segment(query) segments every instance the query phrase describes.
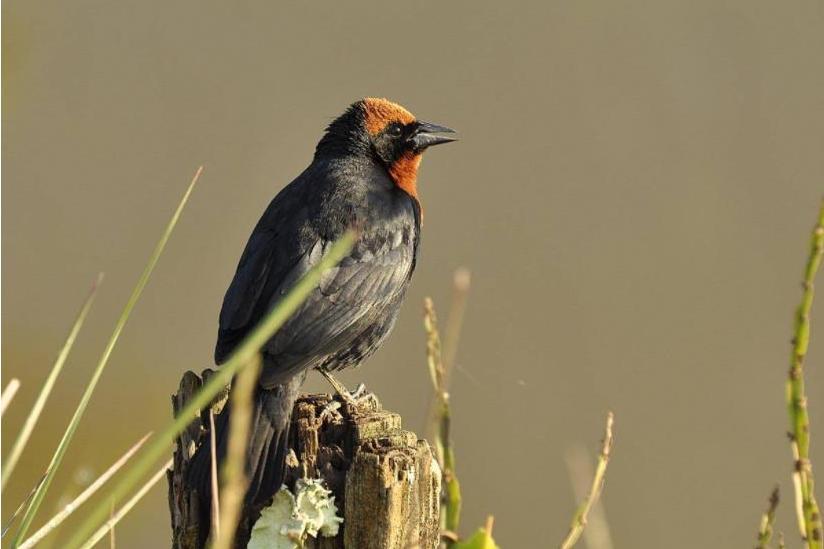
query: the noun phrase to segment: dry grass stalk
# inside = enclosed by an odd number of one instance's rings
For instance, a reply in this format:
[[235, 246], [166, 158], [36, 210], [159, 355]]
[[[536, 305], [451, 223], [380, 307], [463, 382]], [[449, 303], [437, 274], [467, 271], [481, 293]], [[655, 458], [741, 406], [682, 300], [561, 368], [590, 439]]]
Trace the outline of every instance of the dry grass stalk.
[[[452, 298], [443, 341], [442, 357], [441, 361], [442, 385], [444, 391], [448, 392], [449, 382], [457, 354], [458, 344], [460, 337], [471, 279], [470, 271], [462, 266], [453, 273]], [[442, 449], [438, 445], [439, 436], [438, 434], [442, 407], [442, 403], [436, 392], [428, 398], [426, 422], [425, 428], [428, 438], [437, 441], [435, 450], [440, 464], [442, 462]]]
[[[456, 270], [453, 275], [453, 282], [452, 301], [446, 325], [445, 336], [442, 354], [442, 368], [443, 388], [448, 391], [449, 382], [451, 371], [454, 366], [460, 335], [462, 329], [466, 303], [471, 281], [470, 271], [463, 267]], [[429, 399], [426, 428], [429, 437], [437, 440], [437, 435], [441, 404], [440, 400], [436, 395]]]
[[212, 549], [230, 549], [233, 545], [234, 537], [241, 511], [242, 504], [248, 481], [244, 469], [244, 462], [252, 416], [252, 402], [261, 364], [261, 356], [257, 353], [249, 366], [242, 370], [233, 386], [230, 403], [232, 412], [229, 419], [230, 427], [227, 455], [221, 471], [222, 502], [219, 519], [221, 527]]
[[455, 270], [453, 277], [453, 284], [452, 301], [444, 332], [443, 360], [444, 366], [445, 383], [448, 388], [450, 375], [455, 362], [459, 342], [462, 329], [468, 295], [471, 284], [471, 272], [467, 269], [462, 267]]
[[[569, 475], [576, 501], [583, 501], [587, 496], [591, 480], [594, 475], [594, 471], [591, 454], [582, 445], [575, 445], [566, 452], [566, 461]], [[587, 527], [582, 534], [588, 549], [613, 549], [614, 545], [612, 541], [611, 533], [602, 501], [600, 500], [593, 505], [589, 515]]]
[[94, 545], [104, 538], [127, 513], [131, 510], [160, 479], [165, 477], [166, 471], [172, 464], [172, 460], [169, 460], [142, 486], [134, 496], [130, 499], [115, 513], [111, 516], [109, 520], [105, 523], [96, 531], [92, 535], [81, 547], [81, 549], [92, 549]]
[[779, 488], [777, 485], [772, 492], [769, 500], [768, 507], [764, 514], [762, 515], [757, 538], [758, 543], [755, 549], [768, 549], [773, 533], [776, 510], [779, 502]]
[[574, 546], [580, 538], [586, 524], [589, 513], [592, 507], [598, 500], [603, 488], [607, 466], [609, 461], [614, 440], [613, 435], [613, 425], [614, 417], [612, 412], [608, 412], [603, 442], [595, 473], [588, 496], [581, 504], [577, 510], [573, 519], [569, 532], [564, 540], [560, 544], [561, 549], [568, 549]]
[[63, 522], [81, 505], [86, 501], [95, 493], [119, 470], [120, 470], [148, 439], [152, 433], [150, 432], [144, 436], [81, 493], [28, 539], [20, 545], [19, 549], [28, 549], [33, 547], [54, 530]]
[[211, 487], [211, 515], [212, 539], [219, 539], [220, 533], [220, 515], [219, 490], [217, 466], [216, 432], [214, 418], [214, 411], [211, 407], [209, 411], [211, 463], [210, 465]]
[[3, 415], [10, 404], [14, 398], [20, 386], [20, 382], [18, 378], [13, 378], [7, 385], [5, 389], [2, 391], [2, 395], [0, 397], [0, 415]]
[[[435, 445], [437, 458], [442, 471], [443, 483], [445, 495], [443, 517], [443, 528], [449, 533], [457, 533], [462, 502], [459, 483], [455, 471], [455, 458], [450, 435], [451, 418], [449, 404], [449, 396], [446, 386], [446, 373], [441, 352], [441, 342], [437, 324], [437, 318], [431, 298], [425, 298], [424, 303], [424, 325], [427, 336], [427, 355], [429, 370], [434, 392], [437, 412]], [[446, 543], [450, 545], [449, 538]]]
[[[113, 523], [109, 533], [110, 549], [115, 549], [116, 545], [115, 528]], [[112, 521], [114, 517], [114, 502], [112, 502], [110, 509], [110, 521]]]

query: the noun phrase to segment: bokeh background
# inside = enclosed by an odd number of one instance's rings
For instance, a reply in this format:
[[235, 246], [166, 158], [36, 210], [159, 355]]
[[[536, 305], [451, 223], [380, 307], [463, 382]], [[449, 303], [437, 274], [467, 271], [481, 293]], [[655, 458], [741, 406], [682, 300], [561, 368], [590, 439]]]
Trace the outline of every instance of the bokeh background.
[[[473, 283], [453, 387], [454, 434], [465, 501], [465, 533], [494, 513], [496, 538], [506, 548], [554, 546], [565, 532], [575, 505], [563, 455], [577, 443], [596, 451], [607, 409], [616, 412], [616, 444], [603, 497], [616, 548], [742, 547], [753, 544], [759, 515], [775, 481], [784, 489], [778, 524], [795, 546], [783, 384], [788, 366], [791, 320], [811, 228], [824, 187], [824, 5], [819, 1], [726, 0], [595, 2], [341, 2], [9, 0], [3, 3], [3, 383], [20, 376], [23, 386], [2, 427], [8, 448], [97, 271], [107, 272], [99, 298], [11, 486], [3, 496], [4, 521], [44, 468], [134, 283], [197, 165], [206, 171], [109, 365], [40, 518], [76, 489], [78, 478], [102, 470], [139, 437], [170, 419], [169, 397], [184, 370], [210, 366], [219, 306], [247, 236], [271, 197], [307, 165], [325, 124], [359, 96], [387, 96], [422, 117], [460, 129], [461, 142], [429, 152], [419, 175], [425, 218], [422, 258], [405, 308], [391, 341], [362, 369], [344, 376], [346, 383], [364, 381], [415, 430], [422, 433], [429, 387], [425, 363], [420, 301], [431, 294], [445, 317], [453, 269], [470, 267]], [[120, 548], [164, 547], [170, 538], [164, 486], [157, 488], [117, 529]], [[824, 472], [824, 307], [818, 307], [808, 378], [814, 437], [813, 457]], [[314, 376], [306, 388], [327, 390]]]

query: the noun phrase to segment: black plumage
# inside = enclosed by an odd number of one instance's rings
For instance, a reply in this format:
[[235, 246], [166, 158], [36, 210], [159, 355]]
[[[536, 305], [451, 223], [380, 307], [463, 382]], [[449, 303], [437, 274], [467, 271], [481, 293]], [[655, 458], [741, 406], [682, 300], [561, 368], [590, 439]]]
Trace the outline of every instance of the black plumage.
[[[246, 465], [251, 482], [245, 503], [252, 505], [264, 504], [282, 484], [290, 414], [301, 384], [310, 368], [335, 370], [359, 364], [380, 346], [393, 328], [415, 267], [420, 239], [421, 209], [415, 188], [416, 169], [424, 148], [453, 139], [434, 134], [452, 130], [415, 120], [405, 109], [381, 98], [358, 101], [328, 127], [309, 167], [272, 200], [251, 234], [225, 297], [220, 315], [215, 360], [220, 365], [252, 329], [349, 228], [357, 228], [359, 237], [351, 252], [336, 267], [327, 272], [305, 302], [262, 348], [263, 365], [255, 398], [255, 408]], [[209, 510], [209, 448], [202, 444], [189, 470], [204, 497], [200, 509]], [[217, 418], [218, 461], [224, 456], [230, 406]]]

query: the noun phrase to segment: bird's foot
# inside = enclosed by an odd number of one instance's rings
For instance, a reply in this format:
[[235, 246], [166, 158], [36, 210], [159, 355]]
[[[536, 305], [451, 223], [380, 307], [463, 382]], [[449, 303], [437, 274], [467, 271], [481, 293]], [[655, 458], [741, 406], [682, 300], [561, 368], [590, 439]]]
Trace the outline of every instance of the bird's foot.
[[341, 403], [335, 400], [333, 400], [326, 404], [318, 415], [318, 420], [321, 424], [328, 418], [332, 418], [333, 421], [339, 421], [343, 419], [341, 413], [340, 414]]
[[320, 370], [321, 374], [327, 379], [349, 412], [373, 407], [372, 403], [376, 400], [374, 395], [366, 390], [365, 384], [361, 383], [354, 391], [350, 391], [327, 371]]
[[366, 384], [360, 383], [354, 391], [350, 392], [350, 396], [354, 401], [358, 402], [370, 396], [370, 393], [366, 389]]

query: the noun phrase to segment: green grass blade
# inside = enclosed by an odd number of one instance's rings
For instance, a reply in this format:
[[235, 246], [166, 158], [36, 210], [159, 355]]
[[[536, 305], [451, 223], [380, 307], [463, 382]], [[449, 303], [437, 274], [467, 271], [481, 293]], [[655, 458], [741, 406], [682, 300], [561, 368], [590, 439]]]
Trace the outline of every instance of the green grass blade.
[[187, 426], [195, 415], [210, 402], [232, 379], [243, 367], [253, 363], [258, 351], [296, 310], [319, 283], [323, 273], [335, 265], [347, 254], [354, 244], [356, 236], [352, 230], [335, 243], [321, 261], [297, 282], [290, 291], [244, 340], [230, 357], [190, 400], [173, 421], [166, 426], [146, 447], [143, 453], [125, 473], [108, 498], [101, 502], [76, 531], [66, 547], [75, 548], [85, 542], [97, 526], [106, 520], [111, 502], [123, 499], [164, 453], [169, 452], [176, 438]]
[[148, 281], [195, 186], [203, 170], [202, 165], [197, 171], [160, 239], [118, 320], [112, 334], [88, 385], [60, 442], [47, 469], [46, 478], [38, 489], [23, 518], [20, 528], [12, 542], [12, 547], [17, 547], [27, 532], [41, 504], [76, 430], [122, 331], [131, 313]]
[[8, 456], [4, 459], [1, 486], [5, 487], [32, 433], [58, 377], [65, 363], [94, 300], [97, 290], [102, 280], [104, 274], [100, 273], [79, 312], [68, 336], [64, 343], [52, 368], [17, 438], [14, 443]]
[[0, 538], [4, 538], [7, 533], [16, 520], [19, 515], [28, 504], [46, 475], [42, 475], [38, 482], [34, 485], [25, 499], [21, 502], [3, 527], [2, 532], [0, 534]]

